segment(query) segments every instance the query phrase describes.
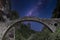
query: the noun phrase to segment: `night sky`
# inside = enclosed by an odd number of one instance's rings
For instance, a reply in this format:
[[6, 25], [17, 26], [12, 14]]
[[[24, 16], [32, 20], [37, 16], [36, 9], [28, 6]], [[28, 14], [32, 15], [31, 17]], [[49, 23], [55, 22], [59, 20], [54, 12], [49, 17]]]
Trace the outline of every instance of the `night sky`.
[[[52, 14], [53, 11], [56, 6], [57, 0], [11, 0], [11, 6], [12, 4], [11, 8], [12, 6], [12, 10], [16, 10], [19, 14], [20, 17], [29, 16], [34, 16], [42, 18], [51, 18]], [[30, 22], [34, 25], [31, 25], [35, 27], [31, 27], [33, 28], [31, 29], [40, 30], [40, 27], [42, 30], [42, 25], [40, 24], [39, 26], [39, 23], [34, 22]], [[37, 24], [37, 28], [36, 26]], [[36, 24], [36, 25], [35, 26], [35, 24]]]

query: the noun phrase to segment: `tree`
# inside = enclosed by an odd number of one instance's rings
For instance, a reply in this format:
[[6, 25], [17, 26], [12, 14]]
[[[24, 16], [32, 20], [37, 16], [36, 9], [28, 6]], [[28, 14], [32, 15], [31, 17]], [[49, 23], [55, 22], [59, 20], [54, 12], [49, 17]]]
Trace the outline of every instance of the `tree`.
[[18, 12], [14, 10], [10, 12], [12, 13], [9, 15], [11, 15], [10, 19], [13, 20], [14, 19], [18, 19], [19, 17]]
[[60, 18], [60, 0], [57, 0], [57, 4], [56, 7], [53, 12], [52, 17], [53, 18]]
[[[30, 24], [27, 24], [27, 25], [23, 23], [20, 23], [20, 28], [18, 30], [16, 27], [15, 31], [16, 29], [16, 33], [15, 37], [16, 35], [16, 40], [23, 40], [21, 39], [25, 40], [26, 38], [26, 40], [31, 38], [29, 37], [36, 32], [35, 31], [30, 29]], [[17, 27], [18, 27], [18, 26], [17, 25]], [[18, 34], [19, 34], [19, 35], [18, 36]]]

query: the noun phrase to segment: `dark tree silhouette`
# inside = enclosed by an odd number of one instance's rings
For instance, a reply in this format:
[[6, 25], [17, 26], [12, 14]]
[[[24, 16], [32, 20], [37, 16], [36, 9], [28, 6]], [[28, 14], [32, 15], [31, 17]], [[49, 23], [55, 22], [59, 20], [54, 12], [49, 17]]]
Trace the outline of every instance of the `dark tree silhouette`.
[[19, 17], [18, 12], [14, 10], [10, 12], [12, 13], [9, 15], [11, 15], [10, 18], [12, 20], [20, 18]]
[[57, 4], [56, 7], [53, 12], [52, 17], [53, 18], [60, 18], [60, 0], [57, 0]]

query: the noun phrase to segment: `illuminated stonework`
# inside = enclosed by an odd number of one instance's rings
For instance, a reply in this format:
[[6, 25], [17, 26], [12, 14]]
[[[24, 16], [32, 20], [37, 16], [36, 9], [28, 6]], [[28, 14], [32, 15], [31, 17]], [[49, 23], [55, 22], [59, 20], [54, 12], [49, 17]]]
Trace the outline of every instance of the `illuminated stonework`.
[[52, 30], [50, 31], [55, 32], [58, 26], [59, 28], [60, 24], [58, 23], [60, 23], [60, 19], [56, 18], [46, 19], [47, 18], [42, 18], [30, 17], [23, 17], [25, 18], [15, 19], [17, 20], [12, 20], [9, 22], [4, 23], [0, 23], [0, 40], [2, 40], [8, 31], [12, 28], [13, 28], [13, 25], [19, 22], [28, 21], [34, 21], [40, 23], [44, 25], [48, 28], [50, 29], [48, 30]]

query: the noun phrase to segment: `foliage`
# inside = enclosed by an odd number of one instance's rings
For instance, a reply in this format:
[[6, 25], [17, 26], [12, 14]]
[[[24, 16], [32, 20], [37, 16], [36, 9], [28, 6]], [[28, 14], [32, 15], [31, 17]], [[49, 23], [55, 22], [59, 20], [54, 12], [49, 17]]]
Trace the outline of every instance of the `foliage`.
[[11, 20], [16, 19], [20, 18], [19, 17], [18, 12], [14, 10], [12, 11], [11, 12], [11, 18], [10, 16]]
[[53, 12], [52, 17], [53, 18], [60, 18], [60, 0], [57, 0], [57, 4], [56, 7]]
[[[16, 29], [16, 33], [15, 37], [16, 35], [16, 40], [21, 40], [19, 39], [23, 40], [27, 40], [31, 35], [32, 34], [36, 32], [32, 30], [31, 30], [29, 26], [26, 25], [21, 23], [20, 26], [21, 24], [20, 29]], [[18, 34], [19, 34], [19, 35], [18, 36]]]

